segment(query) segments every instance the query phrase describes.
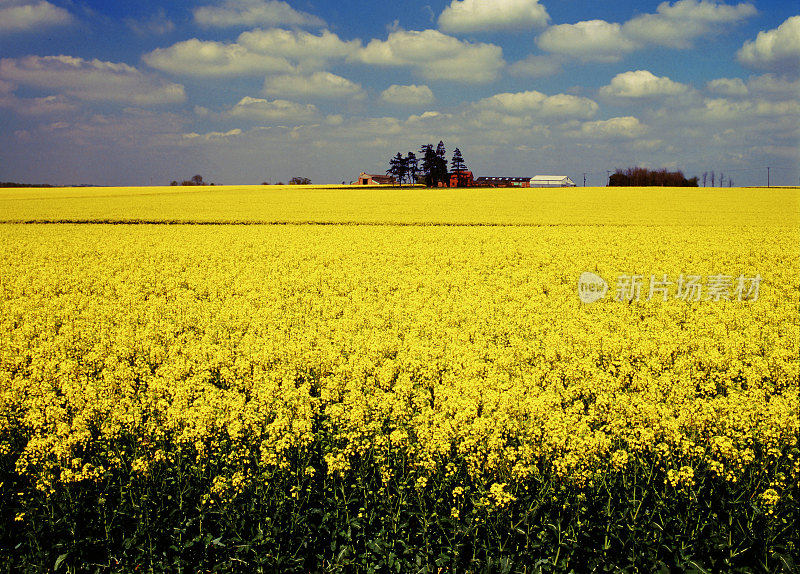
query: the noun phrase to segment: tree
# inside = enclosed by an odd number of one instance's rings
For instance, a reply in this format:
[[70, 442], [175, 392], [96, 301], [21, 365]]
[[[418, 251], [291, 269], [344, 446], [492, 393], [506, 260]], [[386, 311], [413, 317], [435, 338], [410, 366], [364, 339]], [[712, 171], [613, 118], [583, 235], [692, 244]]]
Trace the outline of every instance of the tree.
[[704, 172], [702, 175], [703, 187], [706, 187], [707, 185], [708, 172]]
[[397, 154], [388, 161], [390, 166], [385, 174], [394, 176], [401, 186], [407, 172], [407, 167], [406, 160], [399, 151]]
[[406, 176], [407, 180], [412, 184], [416, 184], [416, 179], [419, 172], [418, 160], [415, 154], [409, 151], [405, 159]]
[[180, 184], [175, 180], [173, 180], [170, 185], [173, 186], [177, 186]]
[[710, 174], [711, 187], [714, 187], [715, 185], [715, 172], [712, 170]]
[[291, 185], [307, 185], [311, 184], [311, 180], [309, 178], [303, 177], [293, 177], [289, 180], [288, 184]]
[[193, 183], [193, 185], [200, 186], [204, 185], [203, 178], [202, 176], [198, 174], [199, 175], [195, 175], [190, 179]]
[[650, 170], [645, 168], [637, 167], [624, 170], [618, 169], [609, 177], [609, 186], [657, 186], [680, 187], [696, 187], [698, 184], [698, 178], [694, 177], [690, 179], [686, 179], [682, 171], [669, 172], [665, 169], [655, 170]]
[[437, 157], [432, 144], [425, 144], [420, 148], [420, 152], [422, 159], [421, 171], [425, 178], [425, 185], [428, 187], [432, 187], [434, 174], [436, 167], [436, 163]]
[[456, 175], [457, 187], [461, 187], [465, 179], [465, 172], [467, 168], [459, 148], [455, 148], [451, 162], [451, 167], [452, 173]]
[[434, 185], [442, 184], [447, 185], [448, 175], [448, 171], [445, 147], [441, 139], [436, 148], [436, 157], [434, 165], [433, 180]]

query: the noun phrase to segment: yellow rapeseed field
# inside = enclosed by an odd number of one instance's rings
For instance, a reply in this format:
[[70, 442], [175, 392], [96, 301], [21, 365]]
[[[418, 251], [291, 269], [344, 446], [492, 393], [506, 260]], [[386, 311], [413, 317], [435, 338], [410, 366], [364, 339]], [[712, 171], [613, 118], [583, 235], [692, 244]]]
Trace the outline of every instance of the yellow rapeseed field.
[[[297, 463], [308, 451], [321, 451], [324, 464], [303, 471], [347, 477], [355, 461], [371, 461], [388, 487], [402, 467], [421, 487], [462, 467], [468, 480], [452, 492], [452, 513], [457, 518], [465, 490], [479, 489], [488, 508], [504, 509], [530, 478], [546, 472], [580, 488], [646, 460], [659, 468], [674, 491], [690, 488], [697, 473], [710, 473], [734, 483], [755, 466], [771, 474], [769, 491], [756, 493], [763, 504], [775, 504], [798, 482], [798, 399], [800, 194], [795, 190], [524, 190], [176, 189], [156, 190], [61, 190], [1, 192], [2, 220], [192, 221], [375, 223], [383, 225], [0, 225], [0, 450], [16, 454], [16, 472], [33, 479], [45, 494], [61, 484], [98, 480], [119, 469], [146, 476], [190, 453], [196, 467], [215, 476], [206, 498], [208, 505], [232, 499], [247, 485]], [[607, 297], [587, 305], [577, 297], [580, 273], [593, 272], [608, 282]], [[697, 275], [704, 287], [697, 300], [676, 297], [678, 281]], [[639, 300], [619, 291], [619, 277], [643, 276]], [[760, 278], [758, 294], [737, 292], [738, 278]], [[653, 278], [670, 283], [668, 292], [648, 292]], [[714, 292], [710, 285], [721, 276], [731, 278], [727, 290]], [[773, 472], [789, 459], [790, 474]]]

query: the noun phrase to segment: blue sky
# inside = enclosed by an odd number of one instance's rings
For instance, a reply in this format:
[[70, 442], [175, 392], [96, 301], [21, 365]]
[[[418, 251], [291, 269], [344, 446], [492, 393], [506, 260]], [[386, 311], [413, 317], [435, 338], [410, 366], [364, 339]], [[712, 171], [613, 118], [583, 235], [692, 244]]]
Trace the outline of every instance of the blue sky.
[[350, 182], [362, 171], [383, 173], [391, 156], [444, 140], [449, 153], [458, 146], [475, 175], [567, 174], [580, 184], [604, 185], [608, 170], [633, 166], [680, 169], [689, 177], [715, 171], [716, 183], [763, 184], [770, 165], [772, 184], [797, 185], [800, 179], [800, 9], [797, 0], [728, 2], [709, 0], [582, 2], [567, 0], [337, 1], [220, 0], [135, 3], [68, 0], [0, 0], [0, 180], [32, 183], [122, 185], [163, 184], [201, 174], [208, 181], [231, 184], [287, 181], [292, 176], [310, 177], [314, 183]]

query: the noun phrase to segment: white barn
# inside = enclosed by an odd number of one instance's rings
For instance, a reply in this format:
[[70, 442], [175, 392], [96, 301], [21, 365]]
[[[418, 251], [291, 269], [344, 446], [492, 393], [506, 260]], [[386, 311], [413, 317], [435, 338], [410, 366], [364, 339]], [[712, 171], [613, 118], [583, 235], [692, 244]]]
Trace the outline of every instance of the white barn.
[[576, 185], [568, 176], [564, 176], [538, 175], [531, 178], [530, 185], [532, 187], [573, 187]]

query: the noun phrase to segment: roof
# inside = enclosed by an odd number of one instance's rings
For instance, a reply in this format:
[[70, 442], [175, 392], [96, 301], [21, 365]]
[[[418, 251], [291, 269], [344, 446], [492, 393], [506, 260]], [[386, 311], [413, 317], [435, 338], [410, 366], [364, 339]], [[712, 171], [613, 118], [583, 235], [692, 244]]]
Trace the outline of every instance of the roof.
[[530, 179], [533, 181], [547, 181], [556, 180], [560, 181], [565, 179], [569, 179], [568, 176], [560, 175], [537, 175]]
[[517, 177], [495, 176], [482, 176], [478, 177], [476, 181], [506, 182], [521, 182], [528, 181], [532, 178], [526, 177]]
[[394, 176], [383, 174], [369, 174], [362, 172], [360, 176], [361, 178], [368, 177], [376, 181], [393, 181], [395, 180]]

